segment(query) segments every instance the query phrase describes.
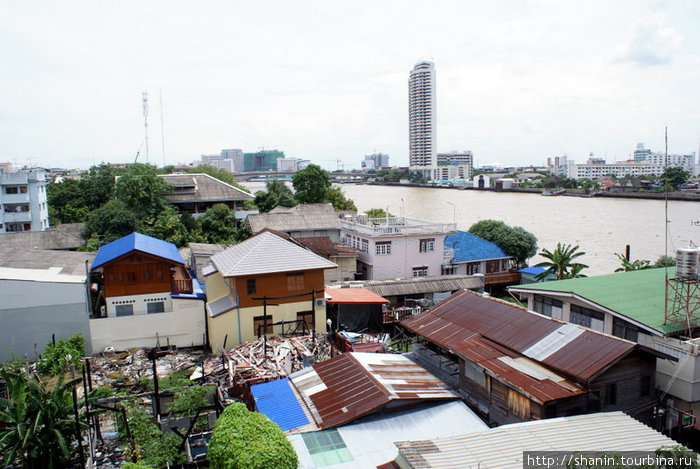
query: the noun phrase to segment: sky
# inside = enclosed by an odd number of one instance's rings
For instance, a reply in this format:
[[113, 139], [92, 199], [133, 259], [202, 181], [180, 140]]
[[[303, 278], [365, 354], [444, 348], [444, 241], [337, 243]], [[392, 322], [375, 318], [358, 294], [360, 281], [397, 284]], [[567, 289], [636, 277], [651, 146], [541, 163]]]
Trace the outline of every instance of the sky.
[[[434, 60], [437, 77], [437, 151], [471, 150], [477, 165], [543, 165], [548, 157], [565, 155], [582, 164], [591, 152], [611, 162], [628, 159], [639, 141], [654, 151], [664, 151], [664, 128], [668, 128], [668, 153], [697, 153], [700, 143], [700, 1], [540, 1], [536, 0], [472, 1], [353, 0], [251, 1], [32, 1], [0, 0], [0, 162], [48, 167], [87, 168], [95, 164], [138, 161], [156, 164], [187, 164], [225, 148], [280, 149], [288, 157], [309, 159], [327, 169], [357, 169], [366, 154], [389, 153], [391, 165], [408, 165], [408, 76], [416, 61]], [[148, 152], [146, 157], [142, 94], [148, 92]]]

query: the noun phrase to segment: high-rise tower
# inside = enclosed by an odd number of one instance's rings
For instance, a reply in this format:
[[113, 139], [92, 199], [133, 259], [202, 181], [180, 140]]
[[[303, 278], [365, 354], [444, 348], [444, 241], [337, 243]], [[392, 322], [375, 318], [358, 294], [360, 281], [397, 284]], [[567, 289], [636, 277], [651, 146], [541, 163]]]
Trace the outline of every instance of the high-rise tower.
[[427, 179], [434, 179], [437, 168], [436, 145], [436, 109], [435, 76], [434, 63], [427, 61], [421, 61], [416, 64], [410, 74], [409, 83], [409, 163], [411, 171], [420, 171]]

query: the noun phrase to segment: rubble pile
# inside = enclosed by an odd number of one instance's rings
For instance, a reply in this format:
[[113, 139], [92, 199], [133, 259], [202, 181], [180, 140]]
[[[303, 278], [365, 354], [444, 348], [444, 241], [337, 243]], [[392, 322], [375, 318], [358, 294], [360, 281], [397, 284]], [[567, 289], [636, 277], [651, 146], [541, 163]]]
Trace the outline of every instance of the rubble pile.
[[266, 340], [262, 338], [249, 342], [225, 352], [225, 360], [213, 359], [205, 363], [205, 375], [215, 376], [226, 379], [230, 396], [239, 399], [244, 399], [251, 385], [287, 377], [292, 373], [312, 364], [318, 361], [324, 361], [330, 357], [330, 346], [325, 336], [315, 337], [308, 335], [289, 338], [270, 337]]
[[[91, 361], [91, 376], [93, 384], [97, 386], [109, 384], [114, 387], [128, 387], [135, 386], [140, 378], [153, 378], [153, 365], [144, 349], [135, 349], [127, 351], [110, 354], [94, 355]], [[157, 357], [156, 364], [158, 376], [166, 376], [177, 370], [193, 368], [202, 362], [202, 352], [190, 350], [186, 351], [174, 350]]]

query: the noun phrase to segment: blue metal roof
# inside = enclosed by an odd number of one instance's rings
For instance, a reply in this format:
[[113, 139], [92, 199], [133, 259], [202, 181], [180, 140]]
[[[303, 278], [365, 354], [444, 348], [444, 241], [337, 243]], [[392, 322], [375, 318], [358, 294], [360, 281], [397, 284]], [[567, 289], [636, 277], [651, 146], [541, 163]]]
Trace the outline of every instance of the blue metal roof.
[[486, 259], [508, 258], [508, 254], [495, 244], [470, 233], [465, 231], [458, 231], [457, 234], [446, 236], [444, 244], [446, 249], [454, 249], [455, 251], [453, 262], [459, 262], [474, 261]]
[[520, 273], [524, 273], [532, 275], [538, 275], [546, 270], [548, 270], [544, 267], [539, 267], [533, 266], [531, 267], [527, 267], [519, 270]]
[[135, 232], [131, 234], [105, 245], [100, 248], [92, 265], [92, 269], [97, 268], [115, 259], [133, 251], [138, 251], [168, 260], [178, 264], [184, 264], [184, 260], [178, 251], [177, 247], [171, 243]]
[[251, 386], [251, 391], [255, 400], [256, 406], [259, 412], [264, 414], [274, 422], [278, 424], [283, 431], [288, 431], [310, 423], [291, 388], [291, 383], [288, 377], [278, 380]]

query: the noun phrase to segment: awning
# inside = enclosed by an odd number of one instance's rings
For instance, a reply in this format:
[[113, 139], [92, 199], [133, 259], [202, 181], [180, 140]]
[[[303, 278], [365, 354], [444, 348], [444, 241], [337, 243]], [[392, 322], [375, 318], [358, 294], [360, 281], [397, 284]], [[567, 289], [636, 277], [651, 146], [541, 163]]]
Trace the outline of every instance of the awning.
[[206, 304], [206, 308], [210, 317], [213, 318], [217, 316], [227, 312], [235, 308], [237, 304], [234, 298], [230, 294], [225, 296], [217, 299]]
[[364, 288], [331, 288], [325, 290], [325, 294], [328, 304], [388, 304], [390, 301]]

